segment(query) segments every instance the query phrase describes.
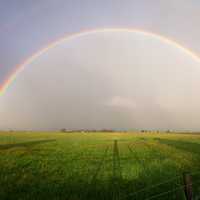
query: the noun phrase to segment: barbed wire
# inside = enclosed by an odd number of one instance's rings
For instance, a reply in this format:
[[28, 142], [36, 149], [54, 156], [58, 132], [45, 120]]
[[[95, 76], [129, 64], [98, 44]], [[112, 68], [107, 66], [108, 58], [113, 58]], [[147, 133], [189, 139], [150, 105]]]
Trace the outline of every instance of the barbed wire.
[[[149, 200], [154, 199], [157, 197], [163, 196], [170, 193], [174, 192], [185, 187], [185, 185], [181, 185], [178, 187], [174, 188], [174, 189], [163, 192], [156, 195], [154, 195], [150, 197], [145, 199], [145, 200]], [[188, 186], [196, 185], [196, 184], [200, 182], [200, 180], [198, 181], [197, 181], [194, 183], [188, 184]]]
[[[179, 176], [176, 176], [172, 178], [165, 181], [161, 182], [160, 183], [149, 186], [135, 192], [127, 195], [125, 198], [126, 198], [137, 195], [138, 194], [147, 190], [160, 186], [170, 182], [179, 178], [182, 178], [182, 175], [177, 175]], [[196, 172], [192, 173], [188, 173], [189, 175], [193, 175], [200, 174], [200, 172]], [[194, 183], [193, 184], [194, 186]]]
[[181, 177], [181, 175], [180, 175], [178, 176], [177, 176], [167, 180], [160, 183], [149, 186], [139, 190], [126, 196], [127, 197], [134, 196], [140, 193], [153, 188], [157, 187], [161, 185], [163, 185], [172, 181]]

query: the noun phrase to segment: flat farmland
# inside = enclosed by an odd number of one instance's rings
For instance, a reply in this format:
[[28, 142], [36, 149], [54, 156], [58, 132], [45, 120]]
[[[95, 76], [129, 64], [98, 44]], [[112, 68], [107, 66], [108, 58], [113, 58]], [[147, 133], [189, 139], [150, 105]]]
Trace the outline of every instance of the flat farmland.
[[190, 176], [194, 199], [199, 199], [200, 191], [200, 135], [196, 134], [156, 133], [141, 133], [137, 132], [125, 133], [120, 132], [104, 133], [71, 133], [49, 132], [0, 132], [0, 199], [61, 199], [65, 200], [108, 199], [136, 199], [140, 200], [151, 199], [185, 199], [183, 174]]

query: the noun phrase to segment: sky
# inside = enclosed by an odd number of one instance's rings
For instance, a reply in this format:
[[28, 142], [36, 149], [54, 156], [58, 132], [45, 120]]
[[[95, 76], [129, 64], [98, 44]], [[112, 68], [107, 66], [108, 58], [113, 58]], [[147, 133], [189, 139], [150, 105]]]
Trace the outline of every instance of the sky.
[[[77, 37], [69, 41], [65, 41], [45, 53], [36, 59], [17, 75], [16, 79], [0, 98], [0, 129], [20, 129], [55, 130], [63, 128], [76, 129], [100, 129], [104, 128], [127, 129], [165, 129], [188, 130], [200, 130], [198, 120], [200, 113], [200, 94], [198, 90], [200, 70], [200, 64], [184, 51], [153, 36], [146, 36], [140, 33], [127, 33], [123, 31], [108, 31], [104, 33], [92, 33], [82, 37]], [[83, 31], [106, 28], [120, 28], [139, 29], [161, 35], [177, 42], [200, 56], [200, 31], [199, 27], [200, 13], [200, 2], [196, 0], [139, 0], [83, 0], [40, 0], [36, 1], [26, 0], [13, 1], [9, 0], [0, 0], [0, 85], [4, 82], [17, 65], [48, 44], [66, 35]]]

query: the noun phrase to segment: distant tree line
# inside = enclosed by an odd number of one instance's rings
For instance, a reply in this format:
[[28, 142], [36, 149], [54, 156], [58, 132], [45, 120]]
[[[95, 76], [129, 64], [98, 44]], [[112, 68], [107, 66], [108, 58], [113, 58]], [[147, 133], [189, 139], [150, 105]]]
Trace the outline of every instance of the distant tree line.
[[83, 129], [71, 130], [64, 128], [63, 128], [59, 131], [65, 133], [69, 133], [82, 132], [82, 133], [85, 132], [89, 133], [90, 132], [114, 132], [117, 130], [107, 129], [98, 129], [100, 130], [92, 129]]
[[[99, 132], [125, 132], [123, 133], [128, 132], [137, 132], [139, 131], [130, 130], [121, 130], [105, 129], [76, 129], [74, 130], [63, 128], [59, 130], [61, 131], [59, 132], [67, 133], [71, 133], [80, 132], [84, 133], [84, 132], [88, 133]], [[171, 130], [162, 131], [160, 130], [145, 130], [144, 129], [140, 130], [141, 133], [171, 133]]]

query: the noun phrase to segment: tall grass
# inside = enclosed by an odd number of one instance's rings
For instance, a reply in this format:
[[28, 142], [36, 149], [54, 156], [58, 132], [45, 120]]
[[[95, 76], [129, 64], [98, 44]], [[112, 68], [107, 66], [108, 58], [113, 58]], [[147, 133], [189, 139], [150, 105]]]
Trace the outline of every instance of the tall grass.
[[184, 193], [182, 173], [187, 172], [192, 174], [193, 182], [194, 196], [200, 194], [200, 189], [197, 184], [200, 179], [198, 172], [200, 168], [200, 135], [174, 134], [163, 134], [117, 133], [44, 133], [12, 132], [10, 133], [0, 133], [0, 199], [69, 199], [73, 200], [100, 199], [136, 199], [140, 200], [149, 199], [184, 199]]

